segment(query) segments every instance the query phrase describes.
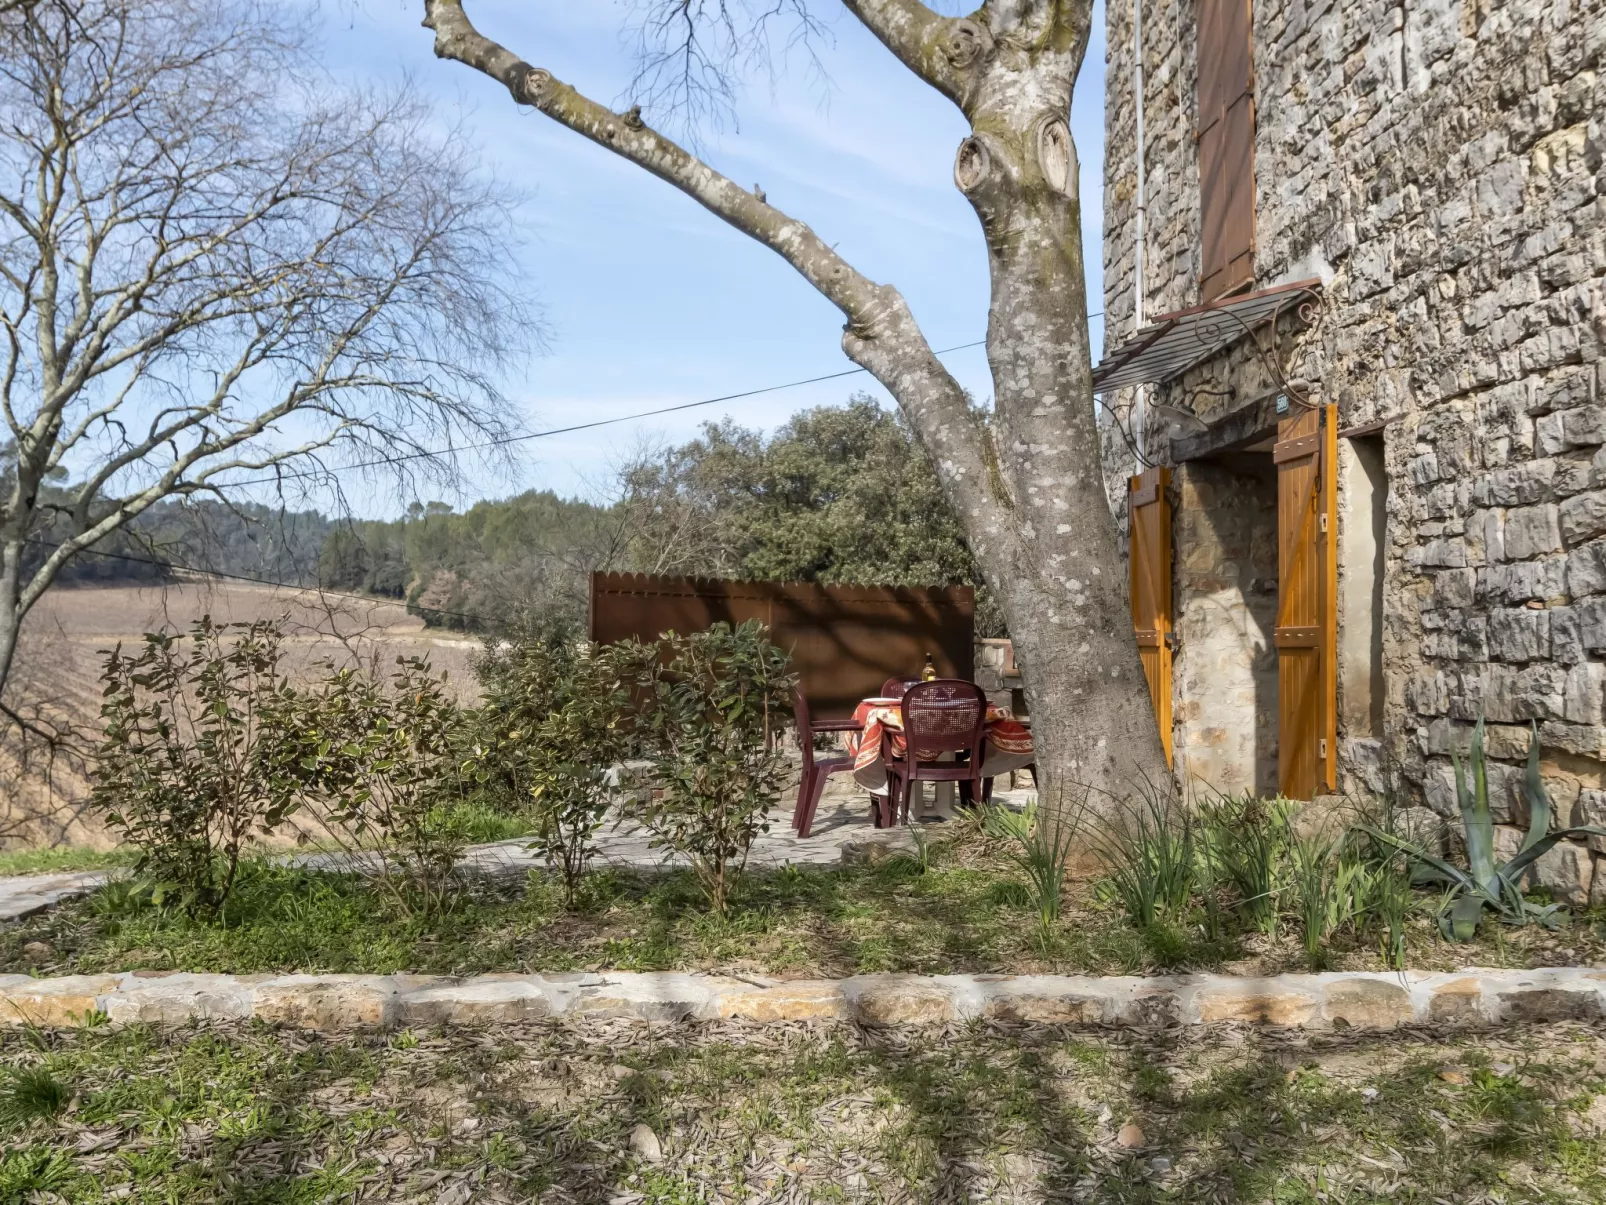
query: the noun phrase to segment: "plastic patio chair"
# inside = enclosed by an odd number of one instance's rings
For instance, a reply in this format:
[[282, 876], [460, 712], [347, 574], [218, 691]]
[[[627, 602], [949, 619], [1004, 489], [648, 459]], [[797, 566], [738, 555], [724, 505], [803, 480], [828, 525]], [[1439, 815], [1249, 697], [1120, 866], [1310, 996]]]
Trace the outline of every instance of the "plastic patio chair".
[[842, 721], [813, 722], [808, 702], [801, 689], [796, 689], [794, 702], [797, 737], [802, 755], [802, 774], [792, 824], [800, 839], [809, 837], [815, 813], [828, 776], [852, 770], [854, 759], [847, 755], [823, 758], [817, 757], [814, 747], [814, 737], [823, 732], [838, 732], [856, 729], [856, 725]]
[[[985, 693], [973, 683], [948, 678], [911, 685], [901, 700], [904, 756], [896, 757], [890, 739], [884, 741], [883, 754], [888, 771], [887, 823], [908, 819], [911, 788], [922, 782], [968, 782], [973, 799], [983, 792], [981, 772], [985, 755], [987, 706]], [[938, 761], [945, 754], [968, 755], [964, 760]]]

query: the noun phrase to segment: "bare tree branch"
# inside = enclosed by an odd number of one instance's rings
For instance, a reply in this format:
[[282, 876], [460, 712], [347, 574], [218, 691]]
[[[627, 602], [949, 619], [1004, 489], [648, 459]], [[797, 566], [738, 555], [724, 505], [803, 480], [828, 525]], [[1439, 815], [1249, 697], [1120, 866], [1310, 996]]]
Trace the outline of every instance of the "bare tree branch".
[[461, 0], [426, 0], [426, 26], [434, 31], [436, 55], [461, 62], [501, 82], [518, 103], [530, 105], [588, 139], [634, 163], [687, 194], [729, 224], [775, 251], [846, 315], [843, 346], [849, 357], [876, 376], [906, 407], [918, 433], [935, 458], [961, 466], [959, 491], [964, 507], [978, 511], [992, 505], [965, 393], [932, 352], [899, 291], [865, 278], [804, 223], [785, 214], [762, 197], [739, 186], [676, 143], [644, 124], [637, 113], [616, 114], [480, 33], [466, 15]]
[[917, 0], [843, 0], [843, 4], [910, 70], [964, 109], [978, 75], [975, 69], [989, 37], [986, 27], [973, 20], [939, 16]]
[[[503, 440], [513, 429], [490, 375], [516, 352], [511, 338], [539, 341], [508, 263], [509, 198], [431, 131], [428, 113], [412, 96], [336, 92], [320, 74], [297, 13], [262, 0], [0, 0], [0, 406], [11, 436], [0, 464], [0, 687], [3, 691], [22, 619], [69, 561], [166, 499], [226, 495], [237, 474], [301, 462], [331, 483], [345, 455], [366, 463], [414, 457], [437, 444]], [[440, 476], [453, 473], [451, 457], [428, 462]]]

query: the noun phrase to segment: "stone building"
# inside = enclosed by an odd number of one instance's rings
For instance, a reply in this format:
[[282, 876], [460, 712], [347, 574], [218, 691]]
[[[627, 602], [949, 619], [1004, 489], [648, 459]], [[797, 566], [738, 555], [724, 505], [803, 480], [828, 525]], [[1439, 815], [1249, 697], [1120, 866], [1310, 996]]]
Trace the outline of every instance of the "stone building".
[[[1097, 373], [1111, 501], [1130, 529], [1136, 624], [1179, 778], [1189, 788], [1379, 795], [1455, 813], [1450, 753], [1466, 749], [1474, 720], [1487, 719], [1497, 820], [1524, 824], [1518, 770], [1537, 723], [1545, 778], [1562, 820], [1606, 824], [1606, 132], [1606, 2], [1590, 0], [1108, 0], [1105, 201], [1105, 355]], [[1579, 844], [1547, 857], [1542, 876], [1565, 897], [1606, 901], [1606, 870]]]

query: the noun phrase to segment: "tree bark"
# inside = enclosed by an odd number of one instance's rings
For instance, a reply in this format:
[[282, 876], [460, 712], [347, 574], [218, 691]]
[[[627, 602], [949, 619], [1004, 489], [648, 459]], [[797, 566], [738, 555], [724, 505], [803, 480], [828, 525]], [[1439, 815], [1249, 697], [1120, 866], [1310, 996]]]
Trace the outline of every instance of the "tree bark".
[[1093, 405], [1075, 151], [1066, 120], [1091, 21], [1091, 0], [989, 0], [969, 18], [942, 18], [916, 0], [844, 0], [845, 5], [904, 64], [961, 108], [973, 131], [957, 151], [954, 180], [978, 213], [989, 252], [992, 288], [987, 346], [996, 392], [991, 419], [974, 414], [962, 390], [936, 359], [898, 291], [863, 278], [810, 229], [739, 187], [640, 121], [639, 111], [617, 116], [480, 33], [469, 21], [461, 0], [424, 0], [437, 55], [467, 64], [501, 82], [512, 96], [682, 189], [731, 225], [773, 248], [844, 312], [843, 349], [892, 393], [933, 462], [989, 587], [997, 594], [1023, 667], [1045, 804], [1073, 807], [1092, 789], [1101, 800], [1128, 795], [1145, 781], [1168, 793], [1173, 787], [1133, 636], [1123, 558], [1105, 494]]

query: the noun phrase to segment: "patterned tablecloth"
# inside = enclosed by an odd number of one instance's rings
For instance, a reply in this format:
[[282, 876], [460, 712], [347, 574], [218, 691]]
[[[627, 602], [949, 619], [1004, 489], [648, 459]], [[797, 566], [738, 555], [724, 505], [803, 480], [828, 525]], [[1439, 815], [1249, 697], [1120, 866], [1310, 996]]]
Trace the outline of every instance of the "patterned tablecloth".
[[[900, 705], [897, 699], [877, 697], [862, 700], [853, 715], [860, 731], [842, 734], [845, 747], [854, 757], [854, 779], [870, 791], [880, 792], [886, 787], [886, 768], [881, 756], [883, 734], [888, 735], [894, 754], [901, 757], [905, 752]], [[1031, 731], [1006, 709], [990, 704], [987, 710], [987, 742], [983, 770], [984, 777], [996, 777], [1027, 766], [1034, 761]]]

